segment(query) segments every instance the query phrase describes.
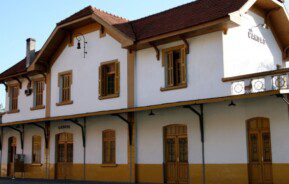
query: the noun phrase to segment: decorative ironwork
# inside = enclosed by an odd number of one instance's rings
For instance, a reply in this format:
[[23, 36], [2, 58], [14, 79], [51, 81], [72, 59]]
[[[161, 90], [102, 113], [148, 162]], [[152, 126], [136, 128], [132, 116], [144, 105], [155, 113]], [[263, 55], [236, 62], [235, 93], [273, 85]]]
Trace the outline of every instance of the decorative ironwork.
[[287, 88], [287, 76], [285, 75], [279, 75], [277, 76], [273, 76], [272, 81], [273, 85], [273, 89], [283, 89]]
[[245, 86], [243, 81], [239, 81], [241, 82], [236, 82], [232, 83], [232, 93], [236, 95], [240, 94], [244, 94], [245, 90]]

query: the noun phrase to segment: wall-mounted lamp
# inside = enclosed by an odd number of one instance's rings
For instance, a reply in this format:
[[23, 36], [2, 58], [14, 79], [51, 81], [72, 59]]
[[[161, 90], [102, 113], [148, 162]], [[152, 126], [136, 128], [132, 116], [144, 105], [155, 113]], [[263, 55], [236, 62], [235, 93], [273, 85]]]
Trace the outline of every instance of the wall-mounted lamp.
[[228, 106], [230, 107], [234, 106], [232, 107], [236, 106], [236, 105], [232, 99], [230, 103]]
[[149, 116], [154, 116], [155, 114], [152, 109], [149, 114]]
[[87, 54], [86, 47], [87, 42], [83, 34], [78, 33], [76, 38], [78, 42], [77, 43], [77, 49], [80, 50], [81, 48], [81, 41], [83, 41], [83, 45], [84, 59], [86, 54]]
[[259, 24], [250, 28], [250, 29], [248, 30], [253, 31], [254, 28], [256, 28], [260, 27], [264, 29], [268, 29], [269, 28], [266, 23], [262, 24]]

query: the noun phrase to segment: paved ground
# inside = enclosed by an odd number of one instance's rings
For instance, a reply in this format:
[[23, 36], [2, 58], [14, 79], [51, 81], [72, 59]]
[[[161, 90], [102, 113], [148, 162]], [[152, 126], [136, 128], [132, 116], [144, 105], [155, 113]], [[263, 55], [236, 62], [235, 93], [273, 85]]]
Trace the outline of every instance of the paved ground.
[[[52, 180], [54, 181], [48, 180], [40, 180], [24, 179], [11, 179], [1, 178], [0, 180], [0, 184], [107, 184], [109, 183], [93, 182], [76, 181], [67, 181], [69, 180], [63, 181], [58, 181]], [[118, 183], [114, 183], [112, 184], [116, 184]], [[124, 184], [123, 182], [122, 184]]]

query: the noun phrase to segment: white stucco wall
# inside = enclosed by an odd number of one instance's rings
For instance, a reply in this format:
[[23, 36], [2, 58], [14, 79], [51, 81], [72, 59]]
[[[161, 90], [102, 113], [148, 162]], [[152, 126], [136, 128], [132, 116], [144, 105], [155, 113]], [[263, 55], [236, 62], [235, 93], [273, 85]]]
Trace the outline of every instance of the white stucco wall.
[[[125, 108], [127, 107], [127, 50], [121, 48], [121, 44], [108, 35], [102, 38], [99, 38], [99, 32], [97, 31], [85, 35], [87, 42], [87, 51], [86, 58], [83, 57], [83, 49], [77, 50], [76, 46], [77, 40], [74, 41], [75, 45], [72, 47], [67, 46], [51, 68], [51, 116], [56, 116], [76, 114], [99, 111], [106, 110]], [[100, 63], [117, 59], [120, 63], [120, 97], [111, 99], [101, 100], [98, 99], [98, 80], [99, 76], [98, 74]], [[55, 106], [59, 101], [58, 72], [59, 73], [72, 70], [73, 74], [73, 81], [71, 91], [71, 100], [73, 100], [73, 104], [64, 106]]]
[[[86, 153], [86, 164], [102, 164], [102, 131], [109, 129], [115, 130], [116, 136], [116, 164], [127, 164], [127, 150], [128, 136], [127, 125], [119, 119], [115, 117], [109, 116], [103, 116], [99, 117], [95, 117], [87, 118], [87, 124], [86, 128], [87, 132]], [[84, 160], [84, 150], [82, 140], [81, 128], [78, 126], [70, 122], [66, 122], [60, 121], [62, 122], [53, 122], [51, 125], [50, 153], [51, 163], [55, 163], [56, 159], [55, 154], [55, 147], [56, 149], [55, 139], [57, 134], [65, 132], [73, 134], [73, 163], [77, 163], [82, 164]], [[64, 129], [60, 129], [57, 127], [61, 125], [70, 125], [70, 128]], [[84, 121], [80, 121], [81, 125]]]
[[[44, 151], [45, 143], [43, 131], [39, 128], [31, 125], [31, 126], [25, 128], [24, 139], [24, 146], [23, 153], [25, 156], [25, 163], [30, 164], [31, 164], [32, 160], [32, 137], [35, 135], [40, 135], [41, 137], [41, 147], [42, 145], [41, 154], [41, 163], [44, 163]], [[13, 136], [16, 138], [17, 147], [16, 148], [16, 153], [18, 154], [22, 154], [21, 143], [20, 134], [16, 131], [9, 128], [4, 128], [3, 131], [4, 132], [3, 137], [3, 141], [2, 160], [2, 164], [7, 164], [8, 158], [8, 139]], [[23, 129], [20, 127], [18, 127], [19, 130]], [[44, 126], [44, 125], [40, 123], [39, 125]]]
[[[273, 96], [254, 99], [248, 99], [235, 101], [237, 106], [233, 107], [229, 107], [227, 102], [208, 104], [204, 106], [205, 134], [205, 151], [206, 163], [211, 164], [220, 164], [247, 163], [247, 143], [246, 120], [256, 117], [264, 117], [269, 118], [270, 122], [273, 163], [289, 163], [289, 128], [288, 107], [281, 99]], [[149, 111], [139, 112], [136, 115], [136, 156], [138, 164], [163, 164], [163, 127], [167, 125], [176, 124], [182, 124], [187, 125], [188, 139], [189, 163], [197, 164], [201, 164], [201, 144], [198, 117], [188, 109], [179, 107], [159, 110], [154, 110], [155, 116], [149, 116]], [[92, 117], [87, 119], [87, 134], [86, 163], [91, 164], [102, 164], [102, 131], [108, 129], [112, 129], [116, 131], [116, 164], [128, 164], [128, 128], [126, 123], [116, 117], [110, 116], [101, 116], [99, 117]], [[50, 155], [51, 163], [55, 163], [55, 135], [62, 132], [66, 132], [73, 133], [74, 149], [73, 163], [83, 163], [83, 149], [82, 145], [81, 128], [69, 122], [58, 122], [56, 121], [51, 123]], [[31, 125], [25, 127], [24, 150], [26, 156], [25, 163], [31, 163], [32, 135], [42, 135], [42, 162], [44, 162], [44, 141], [43, 132], [39, 129]], [[20, 145], [20, 140], [19, 133], [8, 128], [4, 128], [2, 160], [3, 165], [7, 163], [8, 143], [8, 138], [14, 135], [17, 139], [17, 153], [22, 153]], [[58, 129], [59, 125], [70, 125], [69, 129]]]
[[[162, 65], [162, 61], [157, 61], [155, 51], [153, 48], [137, 51], [136, 68], [136, 79], [135, 86], [136, 106], [143, 106], [159, 104], [173, 102], [215, 97], [229, 95], [230, 91], [230, 84], [225, 84], [220, 80], [223, 76], [223, 59], [222, 32], [216, 32], [188, 39], [190, 47], [190, 52], [187, 56], [187, 82], [188, 86], [187, 88], [161, 92], [160, 88], [165, 86], [165, 69]], [[160, 50], [174, 46], [184, 44], [181, 41], [159, 46]]]
[[[229, 102], [209, 104], [204, 106], [205, 130], [205, 151], [206, 163], [213, 164], [247, 163], [247, 145], [246, 120], [256, 117], [266, 117], [270, 119], [273, 163], [289, 163], [289, 136], [288, 132], [289, 130], [288, 107], [281, 99], [275, 97], [268, 97], [235, 101], [238, 106], [232, 107], [228, 107]], [[189, 163], [201, 163], [201, 145], [199, 127], [199, 122], [197, 116], [189, 110], [181, 107], [154, 111], [156, 116], [148, 116], [149, 112], [137, 113], [137, 163], [142, 164], [163, 164], [163, 127], [172, 124], [185, 124], [188, 128], [188, 139]]]
[[[25, 80], [21, 80], [22, 82], [22, 89], [19, 89], [18, 104], [18, 108], [20, 111], [21, 112], [10, 114], [5, 114], [2, 119], [3, 123], [13, 122], [17, 121], [34, 119], [41, 118], [45, 117], [45, 109], [42, 109], [31, 111], [31, 109], [29, 108], [33, 107], [33, 92], [30, 96], [26, 96], [25, 93], [26, 88], [27, 90], [27, 86], [28, 82], [26, 78]], [[10, 94], [6, 93], [6, 102], [5, 111], [8, 112], [9, 110], [9, 95]], [[45, 87], [46, 87], [44, 84], [43, 103], [45, 106], [46, 104], [46, 98]], [[33, 78], [42, 77], [40, 76], [36, 76]], [[14, 80], [11, 84], [15, 83], [15, 81]]]
[[[282, 58], [282, 53], [270, 29], [266, 29], [261, 26], [257, 27], [256, 26], [264, 23], [264, 19], [258, 15], [250, 11], [246, 14], [242, 15], [242, 25], [228, 30], [227, 35], [223, 35], [224, 53], [224, 77], [228, 77], [265, 71], [276, 69], [276, 64], [283, 65]], [[249, 29], [252, 29], [253, 33], [266, 40], [266, 45], [262, 44], [248, 37]]]

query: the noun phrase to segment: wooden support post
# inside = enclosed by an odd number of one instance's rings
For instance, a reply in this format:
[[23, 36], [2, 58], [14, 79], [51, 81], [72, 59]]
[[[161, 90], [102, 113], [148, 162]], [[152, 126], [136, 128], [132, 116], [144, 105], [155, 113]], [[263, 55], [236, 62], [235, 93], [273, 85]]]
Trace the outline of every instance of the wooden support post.
[[136, 183], [136, 159], [135, 152], [136, 154], [135, 147], [136, 129], [135, 125], [136, 127], [135, 121], [134, 112], [131, 112], [127, 114], [128, 121], [130, 122], [129, 125], [129, 130], [130, 128], [129, 134], [130, 138], [128, 147], [128, 151], [129, 155], [128, 154], [128, 159], [130, 170], [130, 183]]

